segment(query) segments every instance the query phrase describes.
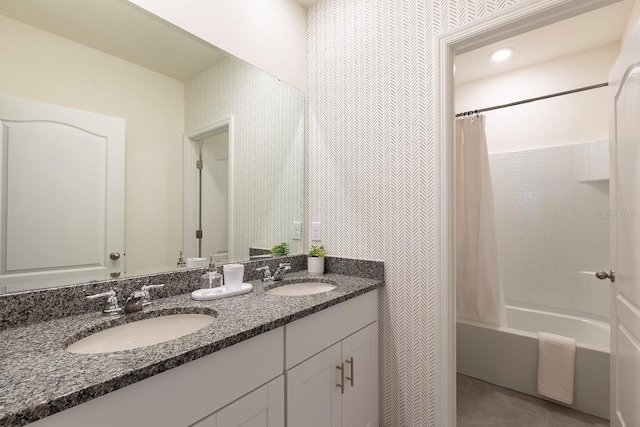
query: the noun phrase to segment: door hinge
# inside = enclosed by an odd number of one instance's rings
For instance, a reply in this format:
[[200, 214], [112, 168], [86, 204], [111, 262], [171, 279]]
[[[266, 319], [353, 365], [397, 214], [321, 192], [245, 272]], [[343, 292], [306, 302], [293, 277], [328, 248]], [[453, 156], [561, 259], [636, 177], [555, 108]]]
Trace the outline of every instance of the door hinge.
[[203, 169], [203, 161], [201, 160], [197, 160], [196, 163], [196, 168], [200, 170]]
[[202, 239], [203, 234], [202, 230], [196, 230], [196, 238], [198, 239]]

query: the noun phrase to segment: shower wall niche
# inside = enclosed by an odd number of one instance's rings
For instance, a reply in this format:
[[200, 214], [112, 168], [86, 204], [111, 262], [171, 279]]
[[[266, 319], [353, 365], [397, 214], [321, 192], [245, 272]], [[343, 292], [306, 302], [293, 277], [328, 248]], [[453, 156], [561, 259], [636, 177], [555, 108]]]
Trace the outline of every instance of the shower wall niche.
[[596, 279], [593, 272], [599, 269], [609, 269], [609, 151], [607, 139], [583, 143], [504, 153], [489, 154], [495, 202], [502, 283], [507, 304], [536, 308], [594, 318], [605, 319], [609, 317], [610, 303], [609, 282]]

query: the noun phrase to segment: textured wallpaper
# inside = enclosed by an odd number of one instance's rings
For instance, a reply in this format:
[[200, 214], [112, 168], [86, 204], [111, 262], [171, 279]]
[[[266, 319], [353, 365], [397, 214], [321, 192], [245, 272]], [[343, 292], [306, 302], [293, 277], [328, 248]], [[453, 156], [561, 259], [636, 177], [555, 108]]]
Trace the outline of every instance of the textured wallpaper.
[[248, 259], [250, 247], [269, 248], [283, 241], [290, 243], [292, 254], [302, 253], [302, 240], [291, 240], [292, 221], [303, 221], [303, 163], [304, 97], [300, 91], [255, 67], [234, 58], [225, 58], [186, 83], [185, 124], [187, 132], [232, 115], [234, 119], [235, 185], [234, 207], [236, 259]]
[[514, 0], [323, 0], [308, 9], [307, 20], [306, 179], [306, 210], [309, 221], [323, 221], [324, 241], [330, 255], [385, 260], [386, 286], [380, 293], [379, 308], [380, 332], [380, 424], [387, 427], [435, 426], [436, 356], [435, 282], [435, 234], [434, 163], [433, 36], [518, 2]]

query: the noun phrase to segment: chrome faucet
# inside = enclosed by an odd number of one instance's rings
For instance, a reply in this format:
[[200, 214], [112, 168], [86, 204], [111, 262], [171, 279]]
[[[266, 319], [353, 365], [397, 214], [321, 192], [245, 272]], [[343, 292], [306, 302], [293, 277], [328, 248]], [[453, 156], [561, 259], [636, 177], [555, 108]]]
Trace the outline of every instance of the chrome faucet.
[[145, 292], [141, 291], [133, 291], [127, 298], [125, 302], [121, 308], [121, 310], [124, 314], [128, 314], [136, 312], [142, 311], [143, 305], [143, 300], [145, 297]]
[[142, 302], [142, 306], [145, 307], [151, 305], [152, 302], [151, 297], [149, 290], [154, 289], [160, 289], [164, 287], [166, 285], [162, 284], [158, 284], [160, 285], [145, 285], [141, 287], [141, 291], [144, 292], [144, 296]]
[[106, 292], [88, 296], [86, 298], [90, 300], [104, 297], [108, 297], [102, 311], [102, 315], [106, 317], [113, 316], [117, 316], [123, 314], [128, 314], [141, 311], [145, 307], [151, 304], [151, 298], [149, 292], [150, 289], [160, 288], [164, 287], [164, 284], [160, 285], [148, 285], [142, 286], [141, 290], [132, 292], [125, 301], [121, 307], [119, 303], [115, 288], [112, 288]]
[[97, 298], [108, 297], [103, 308], [102, 313], [103, 316], [115, 316], [120, 314], [121, 310], [119, 306], [118, 299], [114, 288], [110, 288], [110, 290], [106, 292], [88, 296], [86, 298], [90, 300], [97, 299]]
[[270, 267], [267, 265], [256, 269], [256, 271], [263, 271], [263, 275], [262, 280], [264, 282], [273, 281], [273, 277], [271, 275]]
[[273, 280], [276, 281], [281, 281], [284, 277], [285, 272], [292, 269], [291, 268], [290, 263], [280, 263], [278, 268], [274, 274], [273, 275]]
[[263, 271], [263, 275], [262, 280], [264, 282], [276, 281], [280, 281], [283, 279], [285, 272], [291, 269], [290, 263], [280, 263], [278, 269], [271, 276], [271, 272], [269, 266], [260, 267], [255, 270], [258, 271]]

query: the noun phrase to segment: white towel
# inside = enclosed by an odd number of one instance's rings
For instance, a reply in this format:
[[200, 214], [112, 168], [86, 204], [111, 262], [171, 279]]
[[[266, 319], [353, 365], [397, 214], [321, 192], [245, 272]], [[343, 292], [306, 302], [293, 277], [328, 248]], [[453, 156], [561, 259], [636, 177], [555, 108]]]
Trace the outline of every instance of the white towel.
[[538, 339], [539, 346], [538, 353], [538, 392], [543, 395], [567, 404], [573, 404], [574, 376], [574, 371], [576, 348], [576, 339], [548, 333], [538, 332]]

